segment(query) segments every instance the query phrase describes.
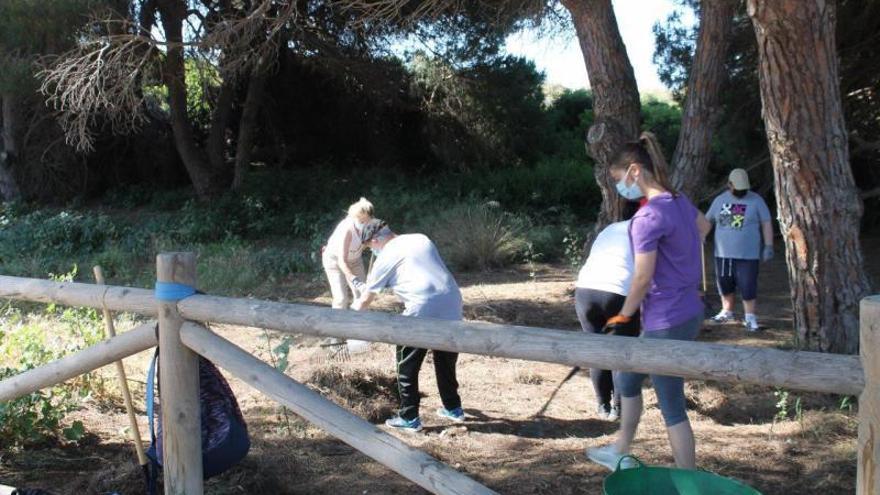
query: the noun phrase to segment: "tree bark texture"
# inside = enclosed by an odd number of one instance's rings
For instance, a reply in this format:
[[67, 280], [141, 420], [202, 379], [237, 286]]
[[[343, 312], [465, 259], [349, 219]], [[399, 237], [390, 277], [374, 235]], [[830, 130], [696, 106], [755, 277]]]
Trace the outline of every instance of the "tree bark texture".
[[785, 244], [795, 323], [801, 346], [828, 352], [856, 353], [859, 346], [859, 301], [870, 292], [859, 242], [859, 229], [862, 207], [849, 164], [848, 142], [839, 86], [838, 61], [835, 44], [835, 2], [828, 0], [748, 0], [748, 13], [754, 25], [758, 43], [760, 87], [764, 119], [774, 173], [779, 221]]
[[178, 151], [199, 198], [206, 199], [221, 191], [220, 178], [211, 168], [206, 154], [196, 143], [192, 126], [187, 115], [187, 89], [185, 79], [185, 66], [183, 40], [183, 23], [186, 17], [187, 3], [181, 0], [158, 0], [158, 8], [168, 44], [165, 63], [163, 67], [163, 78], [167, 87], [173, 134]]
[[234, 80], [228, 77], [224, 77], [224, 80], [220, 87], [218, 94], [216, 103], [212, 115], [209, 134], [206, 141], [206, 150], [209, 160], [212, 169], [220, 174], [226, 167], [226, 145], [227, 129], [235, 98], [236, 86]]
[[267, 74], [261, 69], [264, 64], [260, 64], [250, 78], [239, 127], [233, 184], [233, 189], [238, 190], [242, 185], [246, 174], [250, 166], [255, 135], [259, 124], [257, 119], [264, 97], [266, 89]]
[[15, 103], [16, 95], [3, 93], [0, 97], [0, 121], [2, 125], [0, 129], [0, 142], [2, 146], [0, 150], [0, 198], [4, 201], [13, 201], [21, 197], [20, 190], [11, 168], [18, 156], [16, 129], [17, 115]]
[[594, 122], [587, 133], [586, 139], [589, 153], [595, 161], [595, 176], [603, 197], [602, 206], [597, 218], [595, 233], [608, 224], [620, 218], [621, 210], [621, 201], [616, 191], [608, 168], [615, 153], [624, 143], [638, 139], [640, 123], [640, 103], [638, 89], [632, 68], [619, 32], [612, 5], [610, 0], [563, 0], [563, 4], [571, 14], [584, 59], [593, 96]]
[[734, 15], [739, 2], [735, 0], [703, 0], [700, 5], [700, 25], [694, 60], [689, 76], [680, 134], [672, 160], [673, 171], [672, 182], [677, 189], [695, 201], [704, 182], [711, 155], [711, 141], [720, 117], [719, 101], [721, 89], [726, 76], [725, 61], [730, 41]]

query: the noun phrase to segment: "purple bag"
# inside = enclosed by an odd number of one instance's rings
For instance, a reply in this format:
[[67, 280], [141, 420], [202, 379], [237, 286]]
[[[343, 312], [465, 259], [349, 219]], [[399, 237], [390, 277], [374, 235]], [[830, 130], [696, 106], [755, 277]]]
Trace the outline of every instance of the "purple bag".
[[[227, 381], [213, 363], [199, 356], [199, 399], [201, 415], [202, 457], [204, 478], [208, 478], [226, 471], [244, 458], [249, 451], [250, 443], [247, 427], [236, 399]], [[151, 444], [146, 453], [153, 467], [148, 490], [150, 494], [155, 493], [155, 481], [158, 477], [158, 468], [162, 466], [163, 451], [161, 416], [155, 410], [154, 381], [157, 375], [158, 349], [151, 363], [147, 380], [146, 407], [151, 436]]]

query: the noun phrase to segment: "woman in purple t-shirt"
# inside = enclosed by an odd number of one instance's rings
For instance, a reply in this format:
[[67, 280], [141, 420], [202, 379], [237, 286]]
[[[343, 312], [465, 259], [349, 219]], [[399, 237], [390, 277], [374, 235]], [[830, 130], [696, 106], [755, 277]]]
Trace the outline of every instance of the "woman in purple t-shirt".
[[[645, 197], [649, 200], [633, 218], [630, 227], [630, 236], [635, 256], [635, 267], [631, 288], [619, 315], [608, 320], [607, 329], [627, 324], [641, 307], [643, 338], [695, 340], [704, 316], [704, 309], [698, 291], [701, 274], [700, 258], [701, 232], [710, 229], [709, 223], [687, 198], [675, 191], [669, 182], [666, 163], [655, 137], [646, 131], [638, 142], [624, 145], [610, 167], [610, 172], [617, 182], [617, 191], [629, 201]], [[695, 449], [693, 433], [686, 412], [683, 379], [678, 377], [650, 375], [666, 425], [671, 448], [678, 468], [695, 468]], [[615, 443], [603, 447], [588, 449], [587, 456], [594, 461], [613, 470], [622, 456], [629, 452], [643, 410], [641, 388], [646, 375], [635, 373], [621, 373], [621, 426]], [[624, 459], [622, 467], [634, 467], [630, 459]]]

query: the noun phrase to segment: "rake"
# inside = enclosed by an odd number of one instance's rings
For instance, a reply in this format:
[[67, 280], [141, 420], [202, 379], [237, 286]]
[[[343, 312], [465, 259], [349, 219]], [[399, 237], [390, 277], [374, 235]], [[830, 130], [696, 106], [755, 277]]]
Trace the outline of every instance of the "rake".
[[[356, 347], [352, 346], [346, 339], [331, 337], [323, 341], [320, 345], [324, 352], [325, 360], [333, 362], [347, 362], [351, 360], [352, 353], [356, 354], [364, 351], [368, 349], [368, 345], [360, 345]], [[375, 255], [371, 250], [370, 262], [369, 260], [366, 276], [368, 278], [372, 268], [375, 259]]]

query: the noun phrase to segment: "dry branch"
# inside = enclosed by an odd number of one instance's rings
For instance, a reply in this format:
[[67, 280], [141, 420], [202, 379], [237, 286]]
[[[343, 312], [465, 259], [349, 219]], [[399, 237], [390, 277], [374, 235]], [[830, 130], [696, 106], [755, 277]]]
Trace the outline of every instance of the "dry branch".
[[[92, 151], [95, 137], [93, 130], [99, 117], [110, 125], [114, 133], [122, 134], [136, 131], [146, 121], [143, 86], [144, 77], [158, 59], [157, 41], [140, 34], [99, 35], [89, 31], [79, 42], [77, 46], [45, 66], [37, 75], [42, 81], [39, 91], [47, 96], [47, 103], [59, 111], [59, 122], [65, 133], [66, 142], [80, 151]], [[124, 21], [102, 19], [93, 20], [93, 24], [105, 26], [109, 32], [117, 31], [108, 27]]]

